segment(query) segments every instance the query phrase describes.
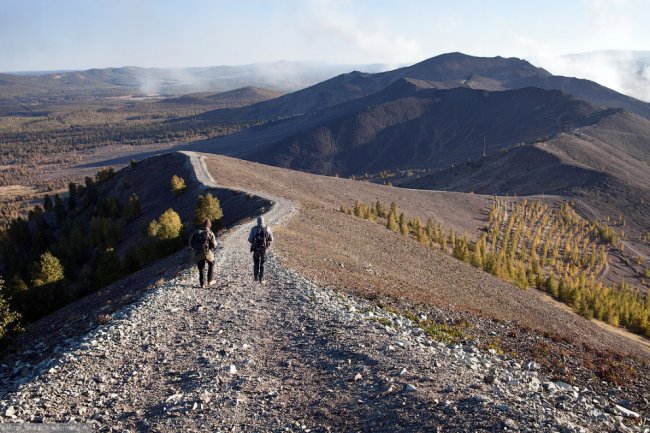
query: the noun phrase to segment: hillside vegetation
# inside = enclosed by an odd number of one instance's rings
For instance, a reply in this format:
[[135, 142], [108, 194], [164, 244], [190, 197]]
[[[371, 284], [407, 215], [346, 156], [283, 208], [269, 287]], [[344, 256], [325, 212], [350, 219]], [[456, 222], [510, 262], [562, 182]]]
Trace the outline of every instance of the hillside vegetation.
[[236, 124], [225, 125], [211, 124], [196, 119], [196, 114], [218, 107], [240, 106], [278, 96], [277, 92], [259, 88], [244, 88], [227, 92], [184, 96], [163, 100], [152, 98], [122, 98], [104, 97], [97, 100], [77, 100], [70, 94], [70, 100], [52, 103], [23, 104], [3, 106], [0, 99], [0, 228], [10, 220], [19, 216], [26, 217], [28, 212], [45, 193], [63, 193], [71, 182], [79, 183], [102, 167], [127, 165], [130, 159], [152, 156], [193, 140], [224, 135], [248, 126]]
[[523, 289], [534, 287], [544, 291], [575, 309], [577, 313], [589, 319], [595, 318], [616, 326], [621, 326], [650, 338], [650, 296], [630, 287], [624, 280], [616, 287], [606, 286], [600, 277], [608, 268], [607, 245], [621, 247], [618, 233], [606, 224], [590, 223], [579, 216], [568, 203], [562, 203], [556, 210], [543, 203], [524, 201], [508, 203], [497, 200], [490, 210], [488, 224], [478, 240], [473, 242], [451, 230], [447, 231], [440, 222], [435, 222], [430, 217], [424, 224], [419, 218], [411, 219], [393, 202], [389, 208], [379, 201], [372, 204], [356, 202], [353, 208], [340, 207], [342, 212], [384, 225], [390, 230], [411, 238], [429, 248], [451, 254], [457, 259], [484, 270]]
[[[482, 230], [488, 223], [493, 197], [467, 194], [406, 190], [351, 180], [310, 175], [223, 157], [209, 157], [208, 165], [216, 181], [222, 185], [266, 192], [293, 200], [299, 205], [299, 212], [278, 233], [276, 242], [280, 258], [283, 263], [299, 271], [312, 280], [371, 298], [392, 297], [416, 303], [439, 305], [472, 312], [489, 317], [515, 321], [521, 325], [545, 332], [550, 332], [595, 348], [643, 354], [644, 350], [626, 338], [613, 335], [574, 313], [566, 312], [543, 301], [543, 296], [534, 290], [524, 291], [468, 264], [442, 253], [439, 248], [433, 249], [386, 230], [383, 225], [362, 221], [340, 212], [341, 203], [366, 202], [399, 203], [400, 210], [411, 219], [426, 221], [430, 218], [444, 227], [446, 236], [452, 228], [460, 240], [465, 233], [468, 241], [477, 242], [481, 237]], [[545, 200], [560, 206], [563, 200], [547, 196]]]
[[[94, 178], [87, 178], [82, 186], [71, 182], [67, 197], [45, 195], [44, 202], [30, 211], [28, 219], [19, 218], [12, 220], [6, 230], [0, 231], [0, 272], [5, 282], [0, 295], [9, 308], [21, 316], [23, 324], [32, 322], [66, 305], [143, 268], [185, 246], [198, 218], [202, 222], [205, 217], [213, 219], [216, 227], [229, 226], [244, 216], [250, 216], [264, 206], [265, 202], [220, 190], [204, 192], [182, 156], [171, 154], [133, 164], [117, 172], [110, 169], [100, 171]], [[223, 200], [227, 216], [223, 219], [219, 198]]]

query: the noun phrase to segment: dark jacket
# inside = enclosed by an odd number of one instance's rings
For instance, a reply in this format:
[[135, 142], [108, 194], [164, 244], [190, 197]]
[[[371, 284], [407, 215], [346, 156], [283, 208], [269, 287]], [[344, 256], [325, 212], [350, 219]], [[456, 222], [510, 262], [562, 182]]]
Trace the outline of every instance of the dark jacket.
[[251, 249], [256, 233], [257, 235], [257, 231], [263, 228], [266, 230], [267, 236], [267, 248], [268, 248], [273, 240], [273, 236], [271, 230], [268, 226], [264, 226], [256, 225], [255, 226], [251, 228], [248, 239], [248, 241], [251, 245]]

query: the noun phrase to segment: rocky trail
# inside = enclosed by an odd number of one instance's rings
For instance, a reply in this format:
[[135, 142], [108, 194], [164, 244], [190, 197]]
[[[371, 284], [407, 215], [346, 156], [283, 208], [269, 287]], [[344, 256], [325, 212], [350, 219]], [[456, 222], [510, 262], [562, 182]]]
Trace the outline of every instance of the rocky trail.
[[[314, 284], [280, 266], [271, 251], [265, 286], [252, 281], [251, 259], [246, 240], [250, 224], [243, 224], [222, 235], [217, 252], [217, 286], [205, 289], [198, 288], [196, 269], [189, 268], [143, 295], [140, 299], [113, 314], [113, 319], [76, 340], [63, 343], [64, 349], [37, 365], [4, 365], [0, 373], [0, 422], [60, 422], [91, 423], [97, 432], [200, 432], [452, 431], [648, 431], [641, 416], [588, 389], [550, 380], [538, 372], [535, 362], [521, 364], [493, 350], [481, 351], [474, 342], [448, 343], [432, 340], [415, 322], [371, 303]], [[276, 204], [266, 217], [271, 225], [278, 225], [294, 211], [291, 203], [271, 197]], [[191, 154], [198, 178], [208, 184], [212, 182], [200, 159]]]

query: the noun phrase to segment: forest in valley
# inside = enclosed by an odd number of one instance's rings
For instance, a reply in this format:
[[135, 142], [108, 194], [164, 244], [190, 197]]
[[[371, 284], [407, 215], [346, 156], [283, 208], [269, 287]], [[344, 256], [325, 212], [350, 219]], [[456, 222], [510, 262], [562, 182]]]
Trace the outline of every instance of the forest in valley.
[[108, 154], [113, 158], [140, 146], [169, 144], [174, 145], [231, 133], [247, 126], [237, 124], [229, 125], [215, 124], [198, 119], [197, 115], [212, 108], [210, 105], [191, 105], [166, 102], [122, 102], [105, 99], [100, 101], [38, 106], [0, 115], [0, 228], [19, 216], [25, 217], [44, 193], [65, 193], [70, 182], [82, 183], [88, 171], [77, 167], [97, 153]]

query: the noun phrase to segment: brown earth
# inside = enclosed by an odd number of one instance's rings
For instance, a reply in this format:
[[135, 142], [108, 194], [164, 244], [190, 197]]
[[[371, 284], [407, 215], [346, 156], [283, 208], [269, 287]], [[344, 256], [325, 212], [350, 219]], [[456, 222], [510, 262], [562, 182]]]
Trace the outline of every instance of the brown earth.
[[220, 156], [206, 155], [208, 168], [217, 183], [228, 188], [240, 188], [283, 197], [294, 201], [298, 211], [287, 224], [277, 230], [275, 248], [282, 264], [301, 273], [318, 284], [327, 285], [369, 298], [386, 297], [397, 298], [416, 304], [426, 304], [466, 311], [502, 321], [514, 321], [522, 327], [559, 336], [600, 351], [611, 350], [650, 359], [650, 352], [633, 340], [610, 332], [575, 314], [543, 301], [540, 293], [533, 290], [524, 291], [440, 252], [431, 250], [375, 224], [341, 213], [338, 209], [341, 205], [350, 206], [355, 200], [395, 202], [410, 216], [430, 217], [474, 238], [486, 222], [486, 214], [492, 201], [491, 197], [472, 194], [407, 190], [350, 180], [312, 175]]

